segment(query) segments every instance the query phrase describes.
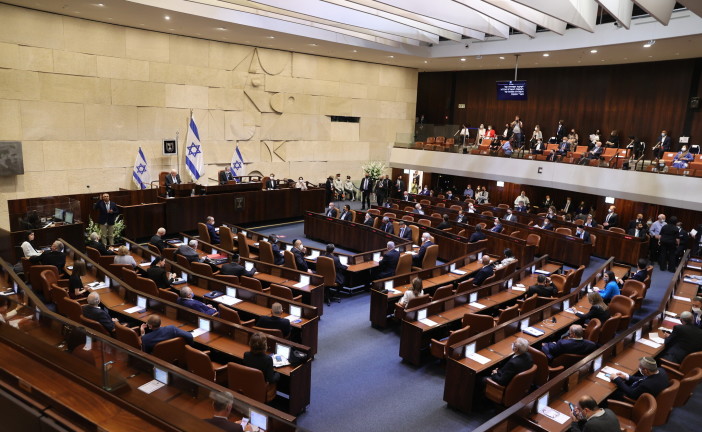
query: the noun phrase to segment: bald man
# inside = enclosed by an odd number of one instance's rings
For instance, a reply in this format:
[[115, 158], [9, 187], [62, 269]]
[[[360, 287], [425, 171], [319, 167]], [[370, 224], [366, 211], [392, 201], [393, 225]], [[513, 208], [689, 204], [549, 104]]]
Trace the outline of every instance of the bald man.
[[87, 298], [87, 305], [82, 306], [82, 314], [87, 318], [98, 322], [110, 333], [114, 332], [115, 326], [116, 318], [111, 318], [107, 311], [100, 306], [100, 295], [96, 292], [91, 292]]
[[188, 308], [192, 309], [211, 316], [214, 316], [218, 314], [217, 310], [213, 306], [209, 305], [197, 300], [193, 299], [193, 293], [192, 289], [186, 286], [180, 289], [180, 295], [177, 301], [177, 303]]

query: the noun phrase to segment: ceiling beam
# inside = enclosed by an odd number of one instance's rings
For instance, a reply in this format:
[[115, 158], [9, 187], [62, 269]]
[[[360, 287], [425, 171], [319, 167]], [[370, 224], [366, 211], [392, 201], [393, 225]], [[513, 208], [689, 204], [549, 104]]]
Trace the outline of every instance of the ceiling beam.
[[485, 2], [521, 17], [538, 25], [559, 34], [563, 35], [566, 31], [567, 23], [564, 21], [545, 14], [541, 12], [510, 0], [482, 0]]
[[607, 12], [609, 14], [617, 20], [617, 22], [627, 29], [629, 29], [631, 24], [633, 9], [633, 4], [632, 0], [598, 0], [598, 2]]
[[702, 3], [698, 0], [678, 0], [678, 2], [682, 4], [684, 6], [689, 10], [699, 16], [702, 17]]
[[635, 0], [638, 5], [663, 25], [668, 25], [675, 5], [675, 0]]
[[524, 19], [520, 16], [514, 14], [479, 0], [453, 0], [474, 10], [479, 13], [497, 20], [504, 24], [532, 37], [532, 38], [536, 36], [536, 24]]
[[572, 25], [590, 32], [594, 32], [597, 18], [598, 5], [595, 0], [513, 0], [519, 3], [542, 12], [553, 17], [563, 20]]

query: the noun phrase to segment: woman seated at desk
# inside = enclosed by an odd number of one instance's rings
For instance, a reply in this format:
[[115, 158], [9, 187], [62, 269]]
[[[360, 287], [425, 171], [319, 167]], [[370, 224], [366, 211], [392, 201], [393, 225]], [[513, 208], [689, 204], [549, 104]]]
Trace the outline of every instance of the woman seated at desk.
[[403, 296], [398, 302], [399, 306], [405, 307], [410, 300], [419, 296], [422, 295], [422, 280], [418, 277], [412, 280], [412, 288], [406, 291]]
[[69, 285], [68, 294], [71, 299], [75, 299], [79, 298], [86, 297], [88, 293], [84, 288], [84, 285], [81, 277], [87, 275], [87, 267], [85, 261], [81, 259], [76, 259], [73, 264], [73, 268], [71, 274], [69, 278]]
[[21, 248], [25, 257], [29, 258], [29, 257], [42, 255], [36, 250], [33, 244], [34, 237], [35, 237], [33, 232], [28, 232], [26, 235], [25, 241], [21, 244]]
[[122, 245], [117, 249], [117, 253], [114, 259], [114, 264], [128, 264], [135, 268], [138, 266], [134, 259], [130, 254], [126, 246]]
[[585, 314], [576, 311], [576, 316], [582, 320], [586, 325], [592, 319], [597, 319], [603, 324], [610, 317], [610, 313], [607, 306], [599, 293], [600, 292], [591, 292], [587, 294], [588, 301], [591, 305], [590, 310]]
[[614, 272], [610, 271], [606, 271], [603, 276], [603, 279], [606, 284], [605, 289], [600, 291], [600, 294], [605, 303], [609, 303], [613, 297], [620, 294], [620, 287], [616, 279]]
[[244, 353], [243, 363], [245, 366], [260, 370], [263, 374], [266, 382], [269, 383], [278, 381], [280, 377], [279, 373], [274, 371], [272, 357], [266, 354], [267, 346], [267, 338], [265, 334], [259, 332], [254, 334], [250, 338], [249, 343], [250, 351]]

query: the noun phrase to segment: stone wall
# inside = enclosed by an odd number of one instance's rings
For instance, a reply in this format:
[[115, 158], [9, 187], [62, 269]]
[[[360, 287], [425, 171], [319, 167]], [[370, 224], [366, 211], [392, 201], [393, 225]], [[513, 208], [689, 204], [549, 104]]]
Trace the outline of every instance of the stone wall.
[[[361, 164], [369, 160], [388, 160], [389, 150], [398, 134], [411, 137], [414, 122], [417, 81], [416, 70], [210, 41], [94, 22], [0, 4], [0, 140], [22, 140], [25, 174], [14, 177], [0, 177], [0, 227], [8, 228], [7, 200], [11, 199], [136, 187], [130, 178], [138, 147], [142, 147], [153, 173], [179, 166], [184, 181], [186, 176], [182, 158], [162, 155], [162, 139], [174, 139], [179, 131], [181, 154], [191, 108], [196, 119], [203, 145], [207, 178], [212, 178], [230, 162], [237, 143], [245, 159], [247, 172], [276, 173], [278, 178], [302, 176], [317, 183], [338, 172], [360, 178]], [[360, 116], [360, 123], [331, 123], [331, 116]]]

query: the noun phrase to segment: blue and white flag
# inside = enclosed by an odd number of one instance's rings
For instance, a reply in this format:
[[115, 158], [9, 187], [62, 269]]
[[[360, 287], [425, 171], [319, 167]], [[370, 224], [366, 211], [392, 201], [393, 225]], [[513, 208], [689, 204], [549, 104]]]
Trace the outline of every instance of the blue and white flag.
[[146, 189], [151, 181], [150, 171], [148, 165], [141, 147], [140, 147], [137, 154], [133, 170], [133, 180], [139, 189]]
[[204, 175], [204, 158], [198, 130], [194, 118], [191, 116], [189, 127], [186, 138], [186, 166], [192, 179], [196, 181]]
[[241, 176], [245, 175], [244, 166], [244, 161], [240, 151], [237, 144], [234, 152], [231, 164], [231, 170], [234, 176]]

